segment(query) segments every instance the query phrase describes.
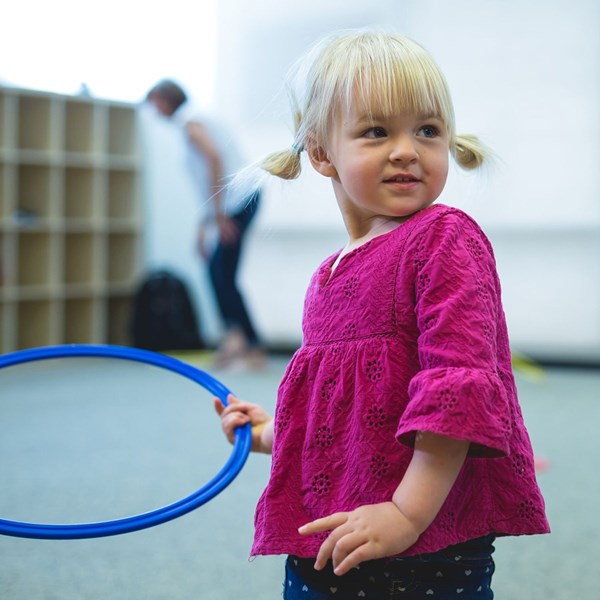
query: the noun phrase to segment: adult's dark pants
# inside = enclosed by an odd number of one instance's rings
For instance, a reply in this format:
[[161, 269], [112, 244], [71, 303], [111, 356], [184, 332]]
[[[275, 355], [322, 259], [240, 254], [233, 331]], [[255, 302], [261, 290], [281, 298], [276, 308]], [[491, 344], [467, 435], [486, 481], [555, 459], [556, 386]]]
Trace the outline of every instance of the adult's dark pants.
[[243, 209], [230, 217], [236, 225], [238, 230], [237, 239], [231, 243], [223, 243], [220, 239], [209, 262], [209, 274], [220, 313], [227, 328], [239, 328], [245, 336], [249, 346], [257, 346], [260, 342], [256, 331], [251, 319], [244, 299], [237, 283], [237, 274], [244, 243], [248, 229], [258, 210], [260, 202], [260, 192], [256, 192], [244, 205]]

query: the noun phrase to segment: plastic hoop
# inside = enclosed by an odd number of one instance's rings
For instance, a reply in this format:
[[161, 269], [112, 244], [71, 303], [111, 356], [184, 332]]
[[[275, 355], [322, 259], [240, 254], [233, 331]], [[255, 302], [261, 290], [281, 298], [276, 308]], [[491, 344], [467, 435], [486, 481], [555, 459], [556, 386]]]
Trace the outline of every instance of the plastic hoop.
[[[227, 462], [215, 477], [197, 491], [186, 497], [173, 503], [148, 512], [115, 520], [78, 524], [41, 524], [6, 520], [0, 519], [0, 534], [17, 537], [43, 539], [77, 539], [101, 537], [122, 534], [155, 526], [183, 515], [206, 503], [226, 488], [238, 474], [244, 465], [250, 451], [252, 442], [250, 423], [236, 430], [233, 449]], [[149, 351], [125, 347], [105, 345], [80, 345], [76, 344], [29, 349], [15, 352], [0, 356], [0, 369], [18, 364], [49, 359], [69, 357], [99, 357], [123, 359], [153, 365], [177, 373], [194, 381], [218, 397], [226, 404], [227, 396], [231, 393], [225, 386], [205, 372], [176, 359]]]

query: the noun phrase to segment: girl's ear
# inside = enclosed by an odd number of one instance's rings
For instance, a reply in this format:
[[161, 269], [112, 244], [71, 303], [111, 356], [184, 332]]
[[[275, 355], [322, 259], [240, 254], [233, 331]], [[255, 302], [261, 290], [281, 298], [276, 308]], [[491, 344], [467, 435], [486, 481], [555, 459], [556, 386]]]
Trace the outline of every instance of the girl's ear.
[[337, 176], [337, 171], [326, 150], [321, 146], [310, 145], [307, 151], [308, 156], [313, 167], [317, 172], [326, 177], [333, 178]]

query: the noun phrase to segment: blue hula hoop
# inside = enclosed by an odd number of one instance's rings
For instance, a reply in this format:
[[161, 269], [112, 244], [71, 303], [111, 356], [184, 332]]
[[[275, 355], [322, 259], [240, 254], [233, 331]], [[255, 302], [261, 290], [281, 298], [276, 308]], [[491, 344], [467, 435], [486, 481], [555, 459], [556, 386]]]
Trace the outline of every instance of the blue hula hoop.
[[[233, 448], [228, 460], [219, 472], [205, 485], [190, 495], [173, 503], [145, 513], [115, 520], [77, 524], [41, 524], [6, 520], [0, 519], [0, 534], [17, 537], [43, 539], [77, 539], [103, 537], [127, 533], [158, 525], [181, 516], [195, 509], [209, 501], [226, 488], [240, 472], [245, 463], [251, 448], [252, 441], [250, 423], [236, 430]], [[102, 345], [80, 345], [76, 344], [38, 348], [19, 351], [0, 356], [0, 369], [28, 362], [67, 357], [97, 357], [122, 359], [144, 363], [171, 371], [191, 379], [219, 398], [225, 405], [230, 392], [225, 386], [205, 372], [173, 358], [150, 351], [118, 346]]]

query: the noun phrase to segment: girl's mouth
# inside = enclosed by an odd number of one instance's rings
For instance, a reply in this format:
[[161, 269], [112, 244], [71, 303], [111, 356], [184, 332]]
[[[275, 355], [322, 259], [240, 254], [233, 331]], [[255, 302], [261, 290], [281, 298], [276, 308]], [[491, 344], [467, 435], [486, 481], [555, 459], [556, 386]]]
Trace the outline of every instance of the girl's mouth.
[[389, 178], [384, 181], [387, 183], [414, 183], [419, 181], [418, 177], [408, 174], [403, 174], [401, 175], [397, 175]]

